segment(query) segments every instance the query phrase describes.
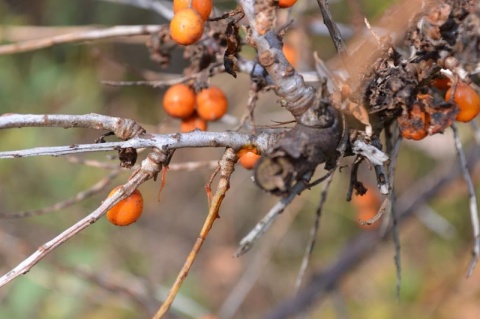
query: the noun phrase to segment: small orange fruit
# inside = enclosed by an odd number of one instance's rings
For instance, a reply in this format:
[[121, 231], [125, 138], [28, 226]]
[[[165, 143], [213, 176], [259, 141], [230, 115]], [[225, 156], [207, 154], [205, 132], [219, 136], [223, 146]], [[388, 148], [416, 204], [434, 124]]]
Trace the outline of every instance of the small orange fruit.
[[366, 193], [362, 195], [357, 195], [352, 197], [352, 203], [356, 208], [361, 209], [373, 207], [377, 210], [380, 208], [381, 203], [381, 199], [379, 194], [373, 188], [373, 186], [368, 186], [368, 189]]
[[424, 112], [419, 104], [415, 103], [408, 112], [404, 112], [402, 115], [397, 118], [398, 127], [402, 136], [407, 139], [418, 140], [425, 138], [428, 134], [428, 128], [430, 124], [430, 119], [428, 113]]
[[[453, 100], [457, 105], [459, 109], [459, 113], [457, 115], [456, 120], [463, 122], [469, 122], [477, 116], [480, 111], [480, 96], [470, 86], [463, 82], [459, 81], [456, 86], [455, 92]], [[453, 89], [452, 86], [447, 92], [445, 98], [446, 101], [450, 101]]]
[[226, 112], [228, 107], [228, 102], [226, 96], [220, 88], [212, 86], [210, 88], [204, 89], [198, 93], [196, 98], [197, 106], [197, 112], [199, 116], [203, 119], [207, 121], [212, 121], [217, 120], [223, 116]]
[[242, 155], [239, 159], [240, 164], [246, 169], [251, 170], [249, 169], [253, 169], [256, 163], [261, 156], [256, 154], [256, 153], [249, 151], [246, 152], [246, 153]]
[[189, 45], [194, 43], [199, 40], [202, 36], [204, 29], [204, 21], [199, 13], [194, 9], [187, 7], [176, 12], [170, 23], [170, 35], [175, 42], [182, 45]]
[[207, 127], [207, 125], [206, 121], [196, 115], [194, 115], [186, 119], [182, 119], [180, 126], [180, 131], [183, 132], [189, 132], [198, 129], [202, 131], [206, 131]]
[[173, 3], [173, 9], [174, 13], [176, 13], [182, 9], [187, 8], [193, 8], [199, 13], [203, 20], [208, 20], [209, 17], [213, 6], [213, 1], [211, 0], [174, 0]]
[[184, 84], [176, 84], [169, 87], [165, 94], [163, 98], [163, 107], [166, 113], [172, 117], [184, 119], [189, 117], [193, 115], [195, 110], [195, 93], [192, 88]]
[[297, 1], [298, 0], [279, 0], [278, 3], [280, 8], [288, 8], [294, 5]]
[[[143, 199], [142, 195], [137, 188], [130, 196], [120, 201], [107, 212], [107, 219], [113, 224], [119, 226], [126, 226], [133, 223], [138, 220], [142, 213], [143, 209]], [[107, 197], [111, 197], [121, 186], [116, 186], [110, 193]]]
[[372, 186], [367, 185], [368, 191], [363, 195], [359, 195], [352, 197], [352, 203], [356, 211], [357, 224], [360, 228], [370, 230], [374, 229], [378, 227], [381, 221], [377, 221], [370, 225], [364, 225], [361, 223], [372, 218], [376, 215], [381, 206], [382, 202], [381, 196], [377, 190]]
[[294, 67], [296, 67], [297, 58], [297, 54], [295, 50], [290, 44], [286, 43], [284, 43], [282, 50], [285, 57], [290, 64]]

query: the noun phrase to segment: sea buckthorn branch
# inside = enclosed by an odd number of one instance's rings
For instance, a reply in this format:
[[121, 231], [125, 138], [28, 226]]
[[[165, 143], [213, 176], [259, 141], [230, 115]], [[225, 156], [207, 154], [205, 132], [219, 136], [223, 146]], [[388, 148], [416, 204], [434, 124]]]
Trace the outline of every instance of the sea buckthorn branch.
[[77, 127], [113, 131], [119, 138], [130, 139], [126, 141], [86, 144], [72, 144], [67, 146], [49, 147], [41, 147], [29, 149], [0, 152], [0, 158], [13, 158], [33, 156], [61, 156], [79, 153], [117, 150], [127, 148], [156, 148], [164, 150], [171, 150], [181, 148], [210, 147], [231, 147], [235, 149], [239, 149], [246, 145], [252, 145], [263, 152], [276, 142], [281, 130], [266, 132], [255, 135], [245, 133], [228, 131], [224, 132], [209, 132], [195, 131], [187, 133], [177, 133], [164, 135], [158, 134], [148, 134], [137, 124], [132, 120], [95, 114], [79, 115], [33, 115], [9, 114], [0, 116], [0, 129], [30, 127], [54, 127], [73, 128]]
[[219, 210], [222, 202], [230, 186], [230, 178], [234, 170], [234, 166], [238, 159], [236, 151], [231, 148], [227, 148], [219, 163], [220, 171], [220, 178], [218, 183], [217, 190], [210, 203], [208, 214], [198, 237], [195, 243], [175, 281], [164, 302], [153, 318], [158, 319], [162, 318], [164, 314], [168, 311], [189, 271], [209, 233], [215, 220], [219, 217]]
[[131, 179], [108, 198], [94, 211], [73, 225], [51, 240], [41, 246], [32, 254], [6, 274], [0, 277], [0, 287], [5, 285], [17, 277], [28, 272], [36, 264], [59, 246], [95, 222], [107, 212], [111, 208], [121, 200], [126, 198], [137, 189], [139, 185], [146, 181], [155, 177], [162, 168], [161, 158], [162, 159], [161, 153], [157, 151], [153, 151], [143, 160], [139, 171], [132, 175]]
[[[273, 2], [267, 1], [239, 0], [238, 2], [244, 10], [245, 16], [251, 27], [252, 35], [252, 40], [258, 52], [259, 63], [266, 69], [273, 82], [276, 86], [276, 91], [279, 96], [285, 100], [285, 108], [297, 118], [298, 118], [308, 110], [312, 104], [315, 97], [315, 92], [314, 88], [306, 85], [303, 79], [287, 61], [282, 51], [282, 45], [276, 34], [273, 31], [272, 25], [275, 20], [275, 11], [273, 6]], [[260, 2], [264, 3], [261, 7], [263, 11], [257, 11]]]
[[140, 134], [145, 133], [145, 130], [133, 120], [108, 116], [93, 113], [84, 115], [71, 115], [49, 114], [21, 114], [7, 113], [0, 116], [0, 129], [30, 127], [46, 127], [79, 128], [89, 128], [99, 130], [105, 130], [113, 132], [119, 139], [127, 140]]
[[36, 50], [51, 47], [60, 44], [103, 40], [118, 37], [124, 37], [155, 34], [165, 28], [165, 26], [159, 25], [138, 25], [136, 26], [119, 26], [103, 29], [98, 29], [76, 32], [39, 39], [26, 41], [10, 44], [0, 45], [0, 55], [12, 54]]

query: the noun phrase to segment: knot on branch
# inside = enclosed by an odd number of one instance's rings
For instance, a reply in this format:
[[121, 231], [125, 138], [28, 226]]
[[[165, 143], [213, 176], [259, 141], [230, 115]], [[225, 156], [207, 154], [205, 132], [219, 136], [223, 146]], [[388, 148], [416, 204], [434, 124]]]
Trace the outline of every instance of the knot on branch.
[[119, 118], [113, 130], [114, 134], [119, 138], [123, 140], [127, 140], [137, 136], [146, 132], [144, 128], [143, 128], [133, 120], [129, 119]]
[[286, 195], [290, 193], [291, 189], [297, 182], [301, 180], [306, 173], [313, 171], [319, 164], [326, 163], [325, 168], [328, 169], [333, 167], [339, 155], [337, 148], [341, 140], [343, 129], [339, 113], [331, 106], [324, 107], [325, 113], [318, 117], [325, 117], [330, 118], [329, 125], [325, 126], [307, 126], [299, 123], [289, 131], [286, 132], [272, 148], [263, 155], [256, 167], [255, 172], [255, 181], [258, 186], [271, 193], [278, 195]]

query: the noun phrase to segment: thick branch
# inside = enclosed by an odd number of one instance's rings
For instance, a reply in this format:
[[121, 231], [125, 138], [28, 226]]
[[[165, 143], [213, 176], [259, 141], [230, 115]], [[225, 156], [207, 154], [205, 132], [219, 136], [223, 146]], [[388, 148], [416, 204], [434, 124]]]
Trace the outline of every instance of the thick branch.
[[[286, 103], [285, 108], [298, 118], [308, 110], [315, 98], [315, 92], [314, 88], [306, 85], [303, 79], [288, 62], [282, 52], [282, 44], [276, 34], [272, 30], [265, 32], [263, 26], [266, 20], [271, 23], [275, 20], [275, 10], [263, 10], [261, 13], [256, 11], [256, 4], [254, 0], [237, 0], [245, 12], [245, 16], [252, 28], [252, 39], [255, 43], [258, 54], [259, 61], [266, 69], [276, 87], [276, 91], [279, 96], [285, 99]], [[264, 6], [268, 5], [268, 1], [264, 1]]]

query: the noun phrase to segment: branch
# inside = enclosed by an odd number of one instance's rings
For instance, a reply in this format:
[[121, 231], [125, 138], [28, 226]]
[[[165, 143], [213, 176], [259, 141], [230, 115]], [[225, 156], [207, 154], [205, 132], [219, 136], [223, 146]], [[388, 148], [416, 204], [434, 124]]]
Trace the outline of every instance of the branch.
[[255, 135], [237, 132], [211, 132], [195, 131], [187, 133], [177, 133], [164, 135], [144, 133], [143, 129], [132, 120], [93, 114], [83, 115], [28, 115], [12, 114], [0, 116], [0, 129], [5, 128], [40, 127], [58, 127], [69, 128], [78, 127], [112, 131], [121, 139], [129, 139], [129, 141], [87, 144], [72, 144], [68, 146], [31, 148], [33, 149], [0, 152], [0, 158], [13, 158], [33, 156], [60, 156], [78, 153], [108, 151], [124, 148], [156, 148], [164, 150], [171, 150], [181, 148], [210, 147], [230, 147], [234, 149], [239, 149], [246, 145], [253, 145], [262, 152], [269, 148], [278, 138], [278, 133], [262, 133]]
[[103, 40], [118, 37], [123, 37], [154, 34], [165, 28], [165, 26], [157, 25], [138, 25], [136, 26], [117, 26], [109, 28], [83, 31], [65, 34], [46, 38], [26, 41], [10, 44], [0, 45], [0, 55], [12, 54], [36, 50], [50, 47], [61, 44]]
[[252, 28], [252, 39], [255, 43], [260, 64], [266, 69], [276, 87], [276, 93], [286, 101], [285, 108], [297, 118], [303, 114], [308, 110], [315, 98], [315, 91], [313, 87], [306, 85], [303, 79], [287, 61], [282, 51], [282, 44], [276, 34], [272, 30], [272, 25], [275, 20], [275, 11], [272, 5], [268, 1], [238, 0], [238, 2], [242, 7], [249, 24]]
[[329, 9], [329, 5], [327, 0], [316, 0], [319, 6], [323, 17], [324, 22], [328, 29], [330, 36], [334, 43], [337, 52], [342, 55], [347, 53], [346, 46], [343, 40], [340, 32], [337, 26], [333, 20], [333, 18]]

